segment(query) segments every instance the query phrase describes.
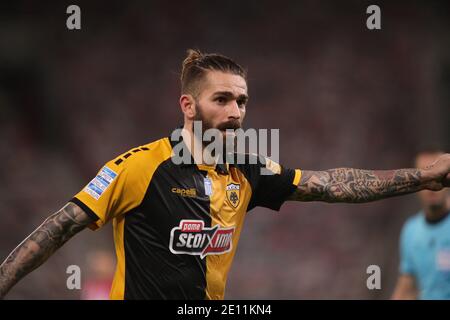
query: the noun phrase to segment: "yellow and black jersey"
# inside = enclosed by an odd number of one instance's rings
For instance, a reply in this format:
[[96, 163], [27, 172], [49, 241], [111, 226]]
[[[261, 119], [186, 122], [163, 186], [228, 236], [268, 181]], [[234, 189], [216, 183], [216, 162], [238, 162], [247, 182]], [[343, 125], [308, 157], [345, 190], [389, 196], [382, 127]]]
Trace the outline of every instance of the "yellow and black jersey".
[[[269, 159], [253, 162], [247, 159], [246, 164], [220, 164], [213, 166], [190, 164], [175, 164], [172, 160], [174, 143], [167, 137], [131, 150], [107, 163], [80, 193], [75, 195], [71, 201], [78, 205], [97, 221], [90, 228], [95, 229], [112, 220], [117, 258], [117, 266], [111, 292], [111, 299], [223, 299], [227, 276], [235, 253], [246, 212], [257, 206], [278, 210], [287, 197], [294, 191], [301, 177], [301, 171], [284, 168]], [[260, 170], [264, 167], [272, 171], [274, 175], [262, 175]]]

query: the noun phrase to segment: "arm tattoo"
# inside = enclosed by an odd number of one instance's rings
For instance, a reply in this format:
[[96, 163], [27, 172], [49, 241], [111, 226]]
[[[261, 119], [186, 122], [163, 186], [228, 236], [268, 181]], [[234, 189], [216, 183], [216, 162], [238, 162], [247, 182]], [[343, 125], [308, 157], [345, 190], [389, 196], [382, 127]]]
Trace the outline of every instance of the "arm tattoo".
[[94, 221], [83, 210], [73, 203], [68, 203], [65, 207], [48, 218], [27, 238], [14, 250], [0, 266], [0, 299], [9, 291], [11, 287], [27, 274], [35, 269], [43, 263], [59, 248], [73, 236]]
[[301, 180], [296, 191], [290, 196], [289, 200], [306, 201], [315, 201], [356, 203], [368, 202], [418, 191], [424, 188], [421, 178], [421, 170], [417, 169], [382, 170], [378, 171], [347, 168], [339, 168], [322, 171], [303, 171]]

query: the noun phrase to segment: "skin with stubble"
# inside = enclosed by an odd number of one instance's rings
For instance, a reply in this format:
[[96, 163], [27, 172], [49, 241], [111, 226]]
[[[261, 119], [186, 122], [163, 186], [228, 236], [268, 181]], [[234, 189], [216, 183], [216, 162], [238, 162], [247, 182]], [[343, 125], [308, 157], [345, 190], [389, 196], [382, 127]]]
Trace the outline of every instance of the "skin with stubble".
[[[294, 201], [316, 201], [358, 203], [367, 202], [419, 191], [424, 189], [439, 190], [449, 185], [450, 177], [450, 153], [442, 156], [427, 169], [367, 170], [348, 168], [339, 168], [320, 171], [302, 170], [302, 175], [296, 191], [287, 199]], [[203, 121], [203, 129], [215, 128], [221, 130], [225, 136], [225, 129], [235, 129], [241, 127], [246, 114], [248, 97], [246, 80], [242, 76], [231, 73], [213, 70], [208, 70], [194, 92], [186, 92], [181, 95], [179, 103], [184, 116], [184, 126], [183, 135], [188, 135], [193, 143], [193, 121], [198, 120]], [[0, 298], [4, 297], [14, 284], [30, 272], [46, 261], [52, 254], [74, 235], [84, 229], [93, 221], [80, 207], [70, 203], [49, 218], [14, 250], [0, 266]], [[193, 154], [196, 163], [202, 163], [203, 159]]]
[[[197, 94], [185, 94], [180, 97], [180, 103], [181, 109], [184, 115], [184, 128], [189, 135], [193, 138], [193, 121], [202, 121], [202, 135], [206, 130], [213, 129], [217, 129], [221, 131], [225, 142], [227, 133], [226, 129], [238, 129], [242, 127], [246, 112], [246, 107], [248, 100], [247, 85], [245, 79], [238, 75], [231, 74], [218, 71], [211, 71], [206, 74], [206, 81], [202, 82]], [[196, 141], [204, 146], [208, 142]], [[201, 163], [204, 159], [197, 159], [196, 163]]]
[[[450, 195], [448, 189], [443, 189], [439, 191], [423, 190], [417, 193], [419, 199], [427, 221], [431, 223], [437, 223], [445, 217], [446, 217], [450, 210]], [[401, 274], [398, 279], [392, 298], [395, 300], [417, 299], [418, 295], [417, 282], [413, 275], [406, 274]], [[415, 166], [418, 168], [425, 168], [432, 164], [437, 158], [444, 153], [438, 152], [425, 152], [417, 155], [415, 162]]]

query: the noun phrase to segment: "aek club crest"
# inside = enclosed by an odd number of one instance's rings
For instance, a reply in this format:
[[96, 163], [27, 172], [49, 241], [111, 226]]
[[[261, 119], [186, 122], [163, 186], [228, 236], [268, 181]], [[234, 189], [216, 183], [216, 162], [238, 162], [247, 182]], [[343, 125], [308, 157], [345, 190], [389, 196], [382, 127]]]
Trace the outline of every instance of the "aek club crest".
[[231, 183], [227, 185], [226, 190], [226, 194], [227, 198], [231, 205], [235, 208], [239, 205], [240, 197], [240, 186], [239, 184]]

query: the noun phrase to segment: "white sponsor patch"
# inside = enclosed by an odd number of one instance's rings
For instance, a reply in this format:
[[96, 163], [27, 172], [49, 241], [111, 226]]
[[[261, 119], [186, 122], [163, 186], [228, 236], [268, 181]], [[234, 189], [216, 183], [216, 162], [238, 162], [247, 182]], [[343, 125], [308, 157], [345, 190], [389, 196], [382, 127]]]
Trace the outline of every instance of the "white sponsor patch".
[[117, 176], [117, 174], [113, 171], [107, 167], [106, 166], [102, 168], [102, 169], [94, 179], [85, 187], [84, 191], [90, 195], [95, 199], [98, 200], [102, 194], [106, 191], [109, 186]]
[[207, 177], [204, 178], [205, 195], [207, 196], [211, 196], [212, 194], [212, 184], [211, 180]]

